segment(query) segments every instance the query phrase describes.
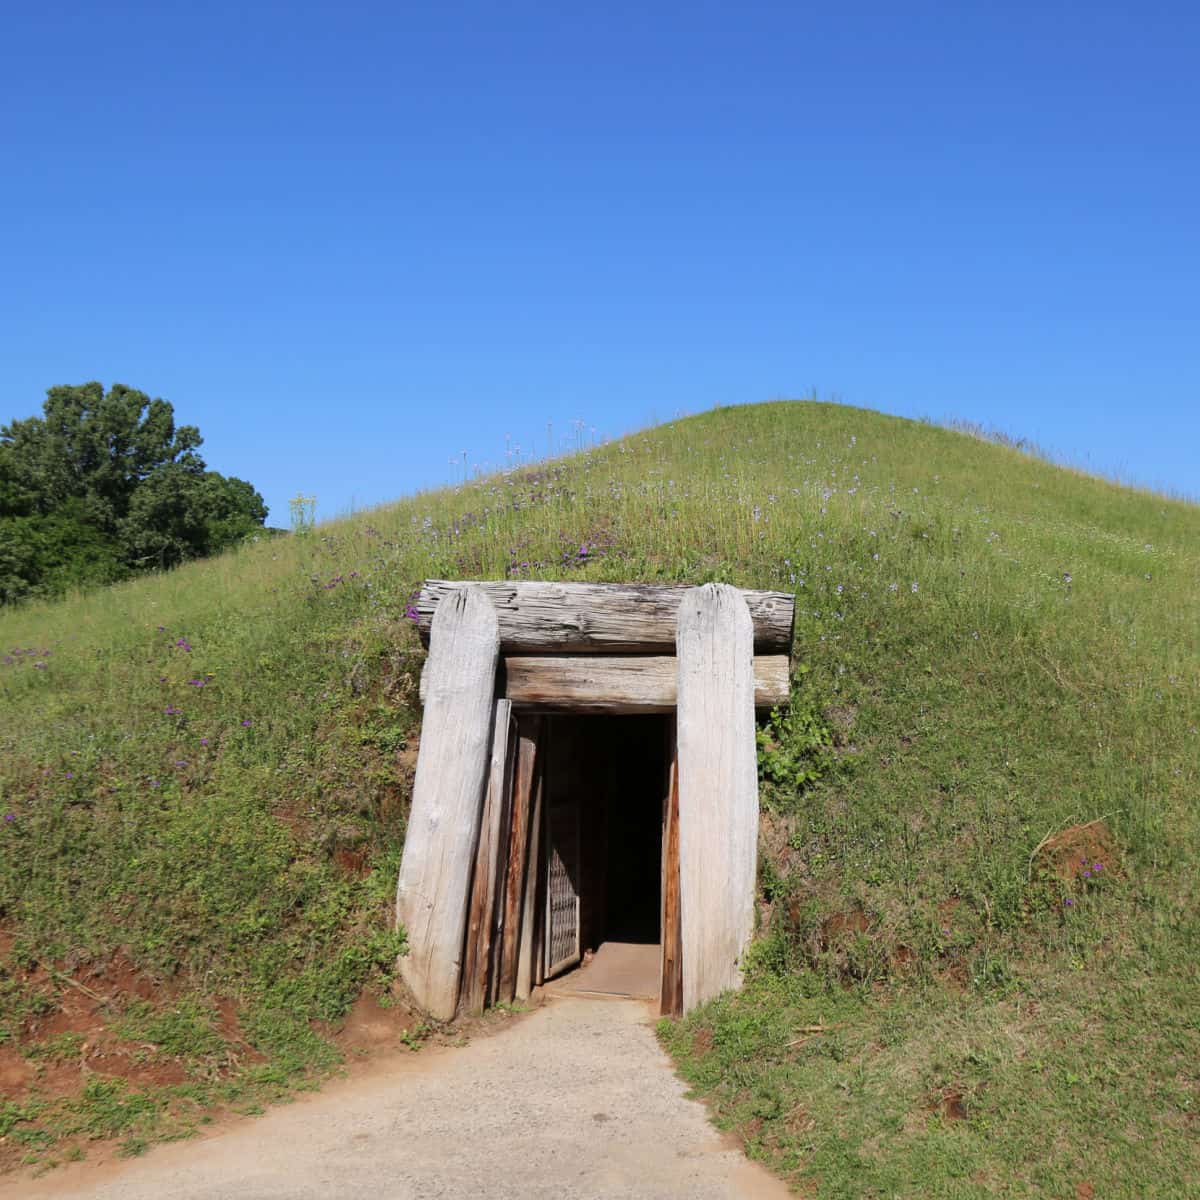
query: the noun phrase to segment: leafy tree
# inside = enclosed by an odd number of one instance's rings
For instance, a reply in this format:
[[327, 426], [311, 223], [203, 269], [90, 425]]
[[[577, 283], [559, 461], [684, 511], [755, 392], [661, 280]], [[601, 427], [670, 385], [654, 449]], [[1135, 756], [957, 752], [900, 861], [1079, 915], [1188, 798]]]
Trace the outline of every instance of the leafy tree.
[[117, 383], [105, 392], [100, 382], [49, 388], [42, 415], [0, 425], [0, 603], [38, 594], [54, 594], [72, 586], [110, 582], [138, 569], [169, 567], [187, 559], [214, 553], [262, 526], [267, 512], [261, 497], [249, 483], [208, 471], [198, 451], [203, 439], [195, 425], [177, 425], [171, 403]]
[[132, 496], [127, 513], [121, 524], [121, 539], [137, 563], [165, 568], [192, 557], [203, 557], [244, 538], [264, 523], [267, 511], [260, 495], [247, 482], [208, 471], [196, 471], [179, 463], [171, 463], [154, 470]]

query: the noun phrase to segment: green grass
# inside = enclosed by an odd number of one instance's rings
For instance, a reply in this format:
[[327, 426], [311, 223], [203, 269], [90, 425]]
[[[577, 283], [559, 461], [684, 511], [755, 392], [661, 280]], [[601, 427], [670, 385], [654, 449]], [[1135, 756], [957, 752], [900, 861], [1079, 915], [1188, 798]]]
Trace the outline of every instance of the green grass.
[[[796, 591], [794, 717], [765, 732], [761, 926], [747, 988], [663, 1032], [688, 1079], [763, 1160], [815, 1196], [1073, 1195], [1081, 1181], [1105, 1197], [1200, 1194], [1196, 1131], [1200, 1062], [1196, 869], [1200, 838], [1200, 508], [1117, 486], [954, 431], [838, 406], [784, 403], [712, 411], [564, 460], [477, 481], [89, 596], [0, 612], [0, 649], [34, 650], [0, 666], [0, 808], [0, 923], [16, 940], [0, 985], [18, 988], [30, 963], [103, 963], [117, 948], [194, 997], [195, 1014], [232, 995], [264, 1060], [252, 1068], [280, 1089], [328, 1070], [332, 1053], [308, 1022], [341, 1014], [365, 984], [384, 984], [400, 939], [388, 920], [410, 783], [421, 651], [403, 609], [422, 577], [522, 577], [731, 583]], [[1102, 878], [1063, 880], [1034, 851], [1050, 834], [1101, 818], [1109, 831]], [[962, 1121], [937, 1112], [947, 1096], [961, 1097]], [[797, 1026], [837, 1025], [795, 1046]], [[0, 1027], [19, 1040], [25, 1022], [0, 1014]], [[341, 852], [352, 852], [370, 871], [346, 873]]]

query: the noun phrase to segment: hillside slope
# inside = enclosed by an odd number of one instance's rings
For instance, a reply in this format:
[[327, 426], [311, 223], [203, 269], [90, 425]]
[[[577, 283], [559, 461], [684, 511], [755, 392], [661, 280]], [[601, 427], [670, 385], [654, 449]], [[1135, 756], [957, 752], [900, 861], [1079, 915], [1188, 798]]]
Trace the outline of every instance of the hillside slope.
[[[51, 1159], [100, 1130], [140, 1142], [186, 1126], [207, 1106], [261, 1097], [327, 1066], [334, 1053], [309, 1022], [341, 1015], [365, 985], [383, 989], [400, 938], [388, 925], [419, 718], [415, 689], [422, 655], [404, 608], [422, 577], [521, 577], [734, 583], [797, 592], [794, 717], [764, 737], [763, 921], [748, 989], [663, 1032], [686, 1074], [753, 1152], [823, 1196], [966, 1195], [1179, 1195], [1200, 1194], [1196, 875], [1200, 757], [1200, 508], [1089, 478], [942, 428], [816, 403], [777, 403], [712, 411], [561, 461], [478, 481], [78, 599], [0, 612], [1, 951], [0, 1053], [33, 1065], [0, 1110], [5, 1154]], [[134, 1044], [174, 1076], [108, 1082], [54, 1014], [75, 984], [98, 992], [121, 970], [153, 982], [144, 1001], [110, 1004], [111, 1057]], [[68, 1067], [82, 1090], [46, 1089]]]

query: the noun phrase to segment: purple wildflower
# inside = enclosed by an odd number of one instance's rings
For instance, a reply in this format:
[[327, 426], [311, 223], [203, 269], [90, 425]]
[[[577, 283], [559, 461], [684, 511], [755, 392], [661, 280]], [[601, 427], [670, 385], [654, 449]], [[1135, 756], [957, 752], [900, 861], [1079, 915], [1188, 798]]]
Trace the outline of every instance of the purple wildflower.
[[186, 760], [175, 760], [174, 765], [178, 768], [185, 768], [188, 764]]
[[245, 719], [241, 722], [242, 728], [247, 728], [251, 727], [252, 723], [250, 719]]
[[1103, 868], [1103, 864], [1100, 862], [1095, 862], [1092, 866], [1092, 870], [1094, 874], [1099, 874]]
[[181, 637], [174, 643], [176, 647], [183, 649], [185, 651], [190, 652], [193, 648], [186, 638]]
[[1072, 907], [1074, 903], [1073, 899], [1070, 897], [1065, 897], [1063, 903], [1065, 907]]
[[415, 622], [419, 620], [419, 613], [413, 604], [409, 603], [406, 607], [404, 617]]
[[199, 740], [199, 744], [202, 746], [209, 746], [210, 742], [209, 738], [205, 737], [201, 737]]
[[12, 823], [16, 821], [16, 816], [12, 813], [6, 813], [3, 818], [6, 823]]

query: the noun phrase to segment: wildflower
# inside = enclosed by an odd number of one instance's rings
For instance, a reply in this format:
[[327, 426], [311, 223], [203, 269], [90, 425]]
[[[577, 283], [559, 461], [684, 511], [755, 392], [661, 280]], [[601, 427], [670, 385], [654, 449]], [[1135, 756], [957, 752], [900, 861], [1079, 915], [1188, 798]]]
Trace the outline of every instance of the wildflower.
[[16, 816], [12, 813], [8, 813], [4, 815], [4, 821], [7, 823], [12, 823], [16, 821]]
[[198, 688], [201, 688], [205, 686], [207, 681], [204, 679], [192, 679], [187, 681], [188, 685]]
[[1100, 862], [1096, 862], [1092, 864], [1092, 870], [1094, 874], [1099, 874], [1103, 868], [1103, 864]]
[[415, 622], [419, 620], [419, 613], [413, 604], [410, 603], [406, 605], [404, 617]]
[[155, 778], [150, 778], [148, 781], [151, 788], [158, 788], [160, 784], [159, 780]]
[[838, 584], [835, 589], [836, 594], [841, 595], [844, 589], [842, 584]]
[[910, 589], [913, 594], [917, 593], [919, 588], [918, 582], [914, 581], [911, 584], [911, 589]]
[[898, 589], [898, 584], [895, 582], [890, 582], [888, 590], [891, 592], [896, 592]]
[[1063, 903], [1065, 907], [1072, 907], [1074, 903], [1073, 899], [1069, 897], [1065, 897]]
[[1063, 577], [1063, 582], [1069, 586], [1072, 582], [1072, 576], [1070, 572], [1064, 572]]
[[164, 714], [169, 716], [174, 715], [181, 715], [182, 710], [173, 705], [168, 705], [164, 710]]
[[202, 746], [208, 746], [210, 743], [210, 739], [206, 737], [201, 737], [199, 740], [199, 744]]
[[188, 766], [187, 760], [175, 760], [174, 765], [178, 768], [184, 768]]
[[181, 637], [173, 644], [177, 647], [181, 648], [186, 652], [191, 652], [192, 647], [185, 637]]
[[74, 772], [68, 770], [65, 774], [65, 778], [69, 780], [74, 778]]
[[241, 722], [242, 728], [247, 728], [251, 727], [252, 723], [250, 719], [245, 719]]
[[46, 669], [47, 665], [45, 662], [34, 662], [34, 668], [37, 669], [42, 670]]
[[160, 632], [164, 632], [166, 631], [166, 627], [162, 625], [159, 625], [156, 629]]

